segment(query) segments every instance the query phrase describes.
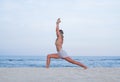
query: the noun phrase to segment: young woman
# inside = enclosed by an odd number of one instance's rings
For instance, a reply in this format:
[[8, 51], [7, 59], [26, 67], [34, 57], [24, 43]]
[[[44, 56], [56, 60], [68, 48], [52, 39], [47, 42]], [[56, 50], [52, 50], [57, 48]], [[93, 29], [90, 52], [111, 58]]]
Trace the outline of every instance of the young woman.
[[85, 69], [87, 69], [87, 66], [86, 66], [81, 63], [70, 58], [67, 54], [62, 48], [64, 38], [63, 40], [64, 36], [63, 35], [64, 33], [62, 32], [64, 31], [59, 29], [59, 25], [61, 22], [60, 18], [58, 18], [56, 24], [56, 32], [57, 38], [55, 42], [57, 53], [51, 54], [49, 54], [47, 55], [46, 68], [49, 68], [50, 62], [51, 57], [52, 58], [59, 59], [60, 58], [65, 60], [73, 64], [75, 64], [84, 68]]

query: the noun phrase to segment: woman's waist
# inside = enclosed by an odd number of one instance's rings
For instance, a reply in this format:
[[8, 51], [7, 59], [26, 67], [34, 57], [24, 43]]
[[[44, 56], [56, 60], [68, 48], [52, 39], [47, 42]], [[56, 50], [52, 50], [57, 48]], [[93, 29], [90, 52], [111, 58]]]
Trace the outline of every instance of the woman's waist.
[[58, 51], [62, 50], [62, 46], [56, 46], [57, 51], [60, 52]]

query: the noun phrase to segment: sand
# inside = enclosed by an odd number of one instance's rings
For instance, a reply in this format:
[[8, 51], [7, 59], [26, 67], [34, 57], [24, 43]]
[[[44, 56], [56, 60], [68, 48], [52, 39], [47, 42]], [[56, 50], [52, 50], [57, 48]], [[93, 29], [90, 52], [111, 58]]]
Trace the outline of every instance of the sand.
[[67, 67], [62, 67], [64, 68], [48, 68], [50, 69], [42, 68], [0, 68], [0, 82], [120, 82], [120, 68], [90, 68], [86, 70], [83, 69], [78, 67], [71, 68]]

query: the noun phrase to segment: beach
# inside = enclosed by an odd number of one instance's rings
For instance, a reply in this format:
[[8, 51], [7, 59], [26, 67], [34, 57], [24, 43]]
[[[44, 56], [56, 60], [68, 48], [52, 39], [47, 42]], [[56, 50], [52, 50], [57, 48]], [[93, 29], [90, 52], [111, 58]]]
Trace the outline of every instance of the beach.
[[0, 68], [0, 82], [120, 82], [120, 69], [119, 67], [115, 68], [89, 68], [86, 70], [83, 69], [79, 67], [62, 67], [54, 68], [56, 67], [50, 68], [40, 68], [34, 67], [36, 68], [32, 67], [31, 68], [29, 67], [20, 67], [22, 68], [18, 67], [20, 68]]

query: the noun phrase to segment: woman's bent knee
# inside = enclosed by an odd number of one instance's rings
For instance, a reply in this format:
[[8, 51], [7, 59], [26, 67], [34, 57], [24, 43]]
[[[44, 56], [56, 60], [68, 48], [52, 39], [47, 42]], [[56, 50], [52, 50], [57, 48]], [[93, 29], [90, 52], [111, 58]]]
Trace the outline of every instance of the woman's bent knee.
[[49, 54], [48, 53], [47, 58], [50, 58], [52, 56]]

